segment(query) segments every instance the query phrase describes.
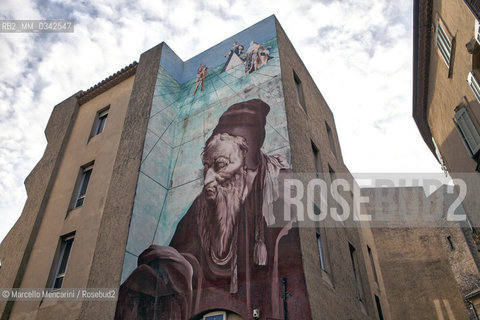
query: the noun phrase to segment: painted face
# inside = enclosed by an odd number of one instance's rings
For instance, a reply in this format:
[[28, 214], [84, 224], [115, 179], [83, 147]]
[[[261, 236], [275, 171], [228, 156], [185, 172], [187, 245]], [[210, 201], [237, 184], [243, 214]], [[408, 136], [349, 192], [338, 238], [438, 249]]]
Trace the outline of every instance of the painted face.
[[208, 200], [214, 200], [218, 196], [219, 188], [227, 186], [232, 183], [236, 175], [242, 174], [244, 165], [244, 152], [236, 141], [237, 137], [233, 137], [229, 136], [229, 139], [215, 139], [210, 142], [203, 157], [204, 171], [204, 187], [206, 194]]

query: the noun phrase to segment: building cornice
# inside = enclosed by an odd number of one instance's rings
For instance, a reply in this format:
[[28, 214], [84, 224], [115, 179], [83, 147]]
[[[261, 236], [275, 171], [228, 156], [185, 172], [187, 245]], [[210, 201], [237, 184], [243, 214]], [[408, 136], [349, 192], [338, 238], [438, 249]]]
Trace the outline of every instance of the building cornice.
[[431, 132], [428, 123], [428, 95], [429, 75], [432, 29], [432, 0], [414, 0], [413, 42], [413, 117], [422, 136], [425, 142], [434, 155], [436, 155]]
[[87, 90], [79, 92], [76, 97], [77, 97], [79, 105], [83, 104], [104, 92], [121, 82], [134, 75], [136, 71], [138, 63], [135, 61], [127, 66], [123, 68], [119, 71], [108, 77]]
[[477, 289], [473, 291], [466, 295], [465, 295], [464, 299], [467, 300], [471, 299], [480, 295], [480, 289]]

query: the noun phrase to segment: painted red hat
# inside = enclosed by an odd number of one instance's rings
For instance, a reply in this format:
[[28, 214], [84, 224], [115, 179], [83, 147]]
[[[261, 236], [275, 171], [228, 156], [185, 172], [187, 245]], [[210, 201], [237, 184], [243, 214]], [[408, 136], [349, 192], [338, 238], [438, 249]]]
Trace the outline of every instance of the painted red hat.
[[240, 136], [246, 139], [248, 150], [246, 157], [246, 166], [250, 169], [255, 169], [258, 167], [260, 154], [258, 154], [264, 142], [265, 136], [266, 117], [270, 110], [270, 106], [260, 99], [254, 99], [234, 104], [228, 108], [228, 110], [223, 113], [209, 140], [216, 134], [227, 133], [234, 136]]

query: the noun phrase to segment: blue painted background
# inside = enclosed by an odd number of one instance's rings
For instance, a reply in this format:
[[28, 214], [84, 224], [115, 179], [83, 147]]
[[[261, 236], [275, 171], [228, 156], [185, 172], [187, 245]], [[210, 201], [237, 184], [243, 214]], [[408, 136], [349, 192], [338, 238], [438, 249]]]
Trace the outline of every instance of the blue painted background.
[[197, 67], [203, 62], [209, 67], [217, 66], [224, 63], [226, 59], [224, 56], [231, 48], [234, 41], [236, 41], [240, 44], [244, 45], [246, 51], [249, 45], [252, 40], [260, 44], [276, 37], [275, 18], [273, 15], [229, 38], [184, 62], [166, 45], [162, 50], [162, 55], [160, 60], [160, 64], [178, 83], [182, 84], [196, 77]]

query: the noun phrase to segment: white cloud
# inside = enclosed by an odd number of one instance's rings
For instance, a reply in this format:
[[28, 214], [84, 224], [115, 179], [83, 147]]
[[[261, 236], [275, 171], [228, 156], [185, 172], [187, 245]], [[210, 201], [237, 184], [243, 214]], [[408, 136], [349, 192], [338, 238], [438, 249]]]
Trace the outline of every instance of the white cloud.
[[186, 1], [140, 1], [134, 4], [127, 1], [99, 0], [91, 3], [64, 1], [42, 1], [35, 4], [26, 0], [7, 0], [0, 3], [0, 19], [13, 19], [66, 18], [75, 20], [75, 33], [45, 35], [35, 34], [0, 34], [0, 143], [0, 193], [9, 196], [0, 198], [0, 240], [4, 237], [21, 212], [25, 199], [23, 181], [43, 153], [46, 143], [43, 132], [54, 105], [80, 90], [85, 90], [138, 58], [141, 53], [164, 40], [182, 58], [187, 59], [264, 18], [274, 13], [277, 17], [334, 113], [345, 162], [352, 172], [385, 171], [441, 171], [420, 137], [411, 117], [412, 3], [405, 1], [394, 2], [385, 0], [302, 1], [281, 0], [256, 2], [253, 6], [251, 1]]

